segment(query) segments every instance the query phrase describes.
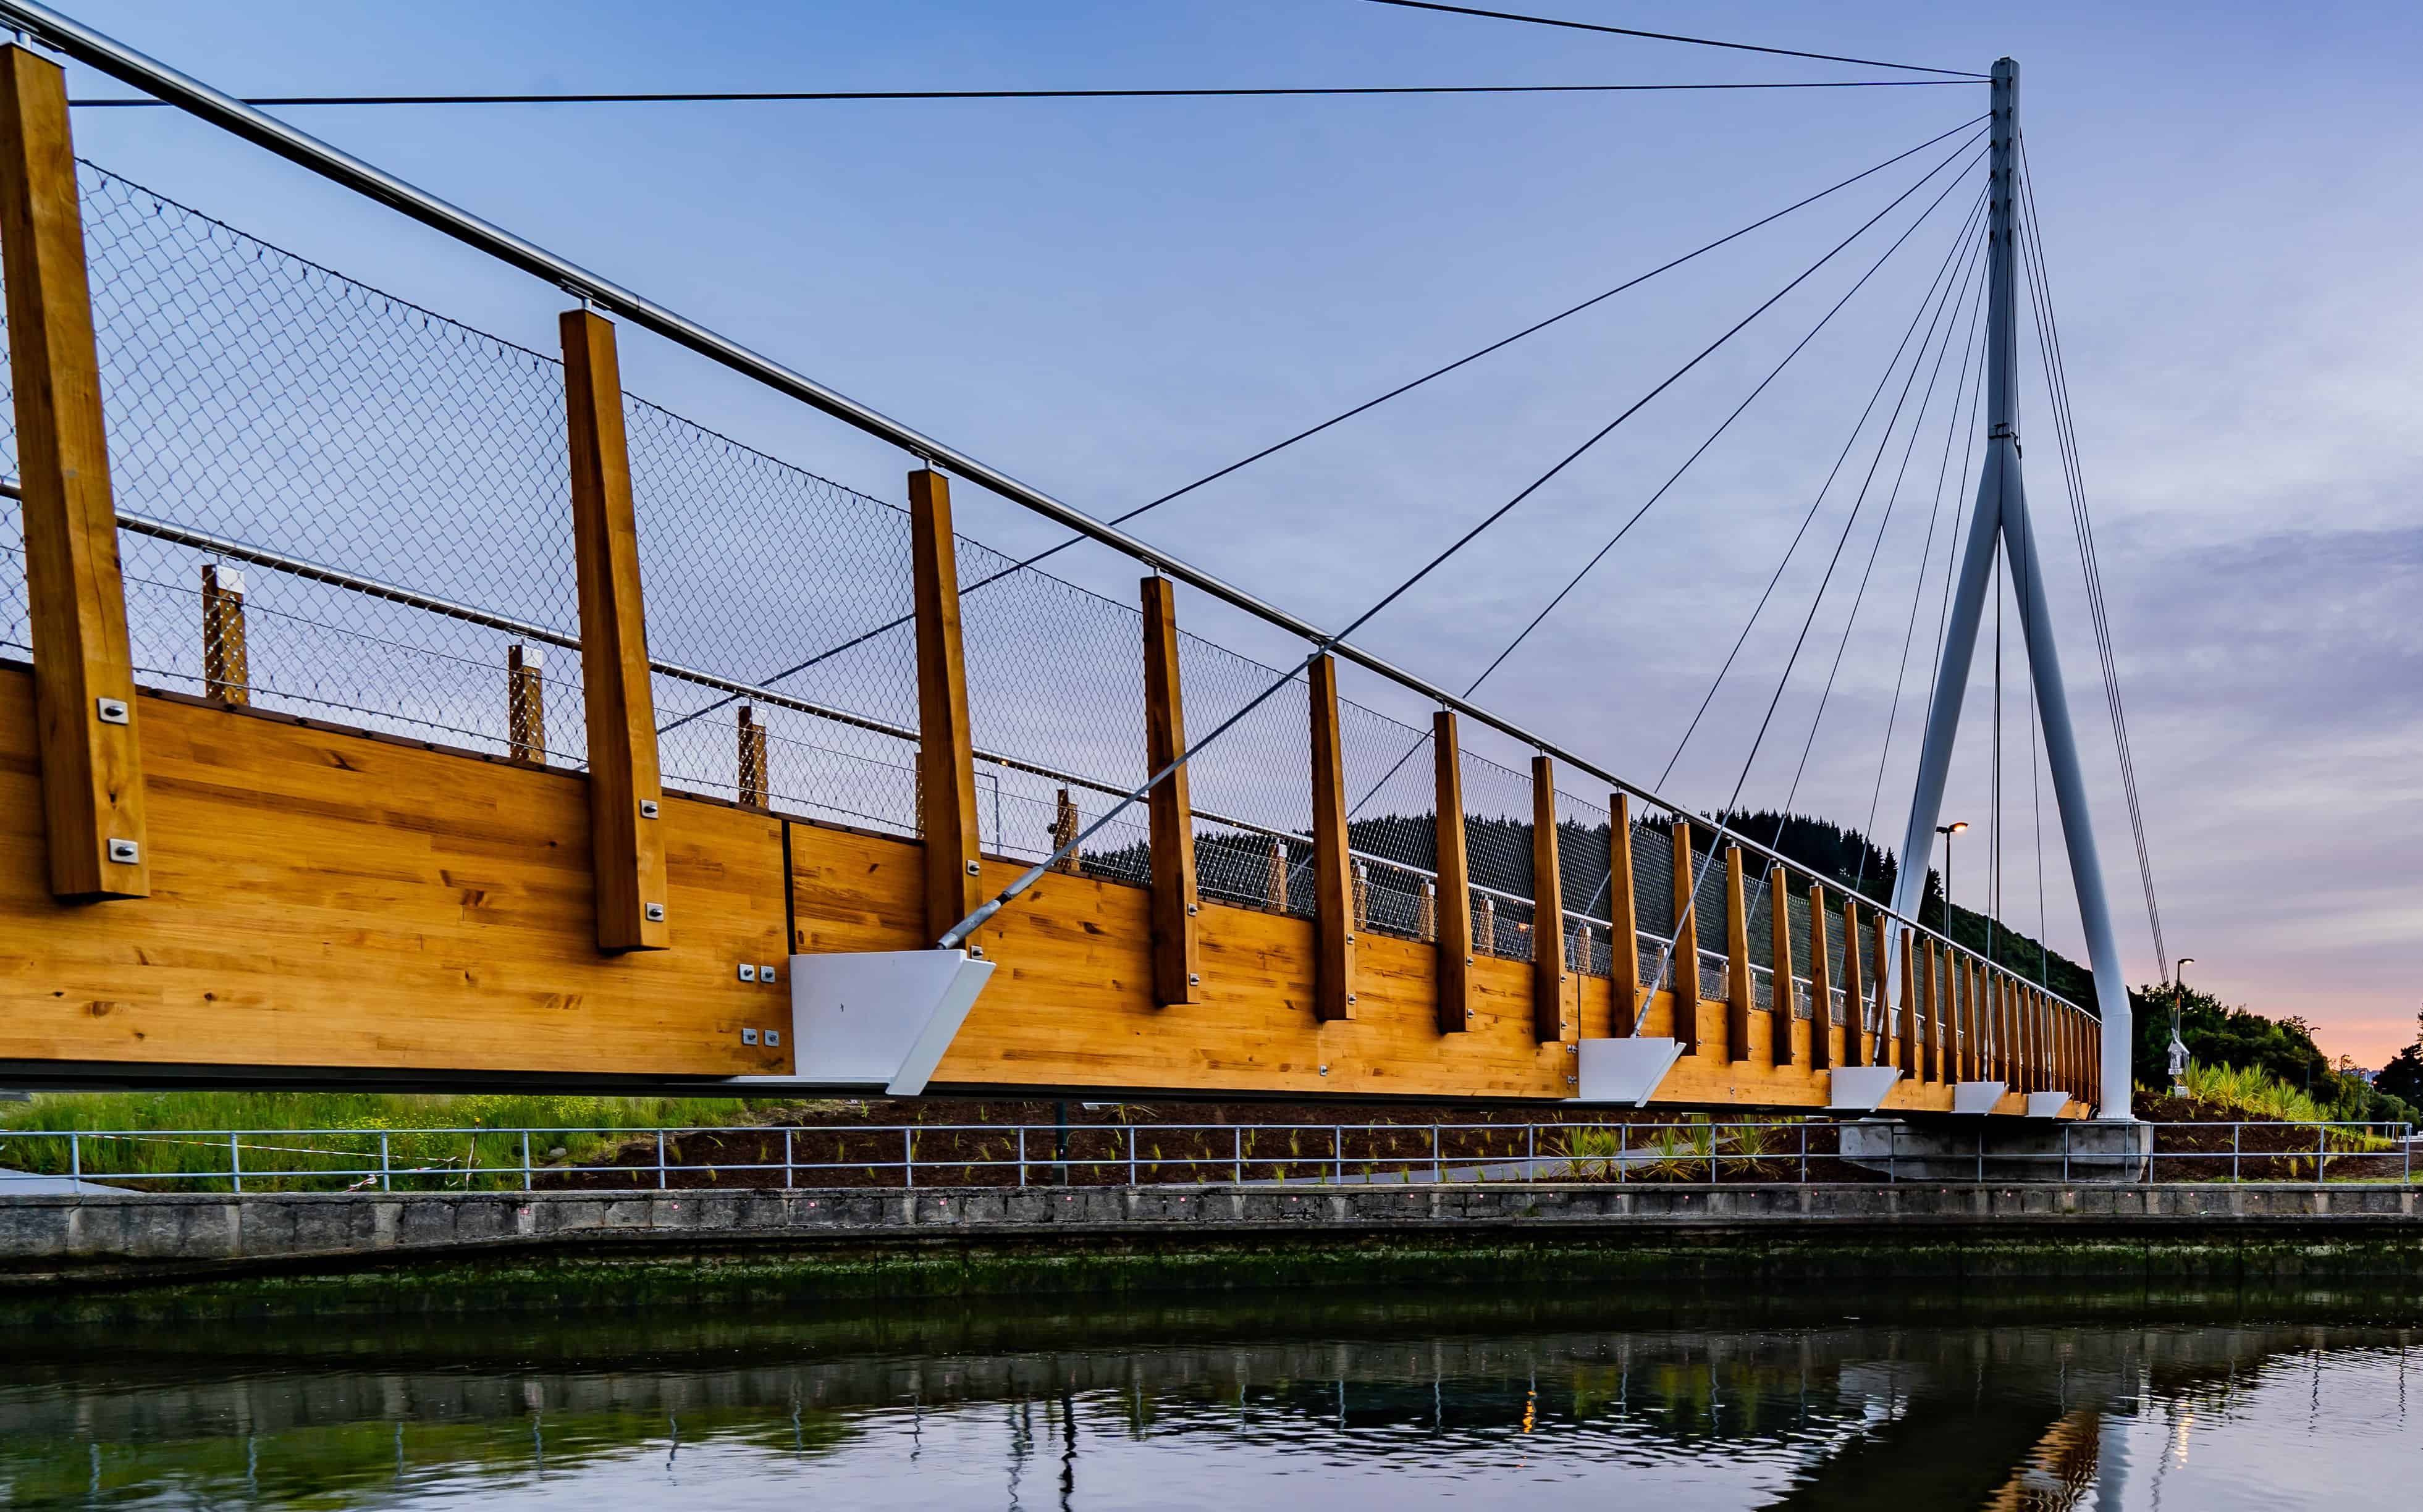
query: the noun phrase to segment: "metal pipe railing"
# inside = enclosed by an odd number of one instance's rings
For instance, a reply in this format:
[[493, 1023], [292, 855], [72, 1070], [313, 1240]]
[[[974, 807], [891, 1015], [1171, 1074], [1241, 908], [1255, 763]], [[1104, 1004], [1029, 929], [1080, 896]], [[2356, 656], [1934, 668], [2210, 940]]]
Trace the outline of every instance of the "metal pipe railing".
[[[673, 342], [948, 470], [1284, 631], [1323, 648], [1432, 702], [1455, 711], [1624, 793], [1680, 815], [1690, 811], [1494, 712], [1327, 632], [1321, 627], [673, 310], [203, 83], [36, 0], [0, 0], [0, 24], [311, 171]], [[1709, 818], [1692, 822], [1773, 864], [1792, 864], [1778, 852]], [[1872, 905], [1876, 911], [1962, 955], [1974, 955], [1947, 937], [1890, 907]], [[752, 695], [736, 685], [722, 689]]]
[[[1207, 1169], [1238, 1185], [1674, 1179], [1706, 1166], [1710, 1181], [1813, 1181], [1811, 1160], [1830, 1160], [1823, 1185], [1946, 1179], [1949, 1167], [1977, 1182], [2019, 1168], [2041, 1179], [2054, 1161], [2064, 1181], [2085, 1170], [2146, 1186], [2186, 1166], [2194, 1184], [2413, 1186], [2422, 1137], [2409, 1124], [2386, 1122], [2200, 1122], [2138, 1124], [2146, 1147], [2117, 1148], [2102, 1129], [2082, 1147], [2078, 1122], [2061, 1122], [2059, 1148], [1988, 1150], [1982, 1118], [1972, 1148], [1955, 1149], [1943, 1125], [1892, 1127], [1882, 1153], [1841, 1149], [1842, 1126], [1826, 1119], [1782, 1117], [1715, 1122], [1619, 1122], [1228, 1124], [729, 1126], [643, 1128], [443, 1127], [412, 1129], [26, 1130], [0, 1134], [13, 1164], [61, 1164], [77, 1188], [139, 1181], [184, 1189], [223, 1181], [234, 1193], [274, 1191], [285, 1184], [337, 1183], [340, 1190], [479, 1189], [585, 1189], [574, 1178], [627, 1178], [648, 1189], [673, 1189], [677, 1177], [780, 1173], [784, 1189], [816, 1185], [818, 1173], [876, 1176], [874, 1184], [911, 1190], [990, 1172], [1029, 1186], [1039, 1168], [1053, 1185], [1120, 1185], [1069, 1178], [1065, 1172], [1124, 1174], [1126, 1184], [1216, 1185]], [[119, 1152], [150, 1143], [225, 1153], [178, 1169], [113, 1168]], [[693, 1136], [764, 1141], [761, 1158], [685, 1160], [679, 1142]], [[398, 1139], [448, 1143], [460, 1138], [462, 1152], [398, 1163]], [[600, 1164], [571, 1159], [569, 1146], [620, 1146], [626, 1159]]]

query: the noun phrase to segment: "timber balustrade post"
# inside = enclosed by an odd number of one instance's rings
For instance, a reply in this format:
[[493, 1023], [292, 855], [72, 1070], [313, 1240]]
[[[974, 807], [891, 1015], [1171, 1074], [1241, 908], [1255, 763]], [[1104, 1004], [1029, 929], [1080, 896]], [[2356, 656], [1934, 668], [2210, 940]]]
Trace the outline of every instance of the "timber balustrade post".
[[[1054, 852], [1072, 844], [1082, 830], [1079, 811], [1068, 788], [1064, 786], [1057, 789], [1054, 803], [1054, 818], [1049, 832], [1049, 841]], [[1078, 874], [1082, 870], [1081, 851], [1072, 849], [1053, 865], [1053, 870], [1066, 874]]]
[[1436, 887], [1433, 881], [1422, 880], [1416, 900], [1416, 937], [1423, 942], [1435, 944], [1437, 939]]
[[582, 307], [560, 316], [566, 392], [572, 507], [578, 585], [597, 944], [609, 952], [663, 949], [670, 944], [658, 755], [615, 332], [610, 323]]
[[1275, 837], [1268, 840], [1266, 888], [1268, 906], [1276, 911], [1285, 912], [1289, 903], [1289, 861], [1285, 844]]
[[205, 696], [241, 707], [251, 703], [245, 604], [245, 582], [241, 570], [206, 563], [201, 569], [201, 595]]
[[762, 809], [768, 806], [768, 739], [766, 728], [756, 722], [752, 706], [745, 703], [738, 708], [736, 726], [736, 766], [737, 801], [743, 806]]
[[507, 660], [508, 750], [510, 760], [522, 764], [543, 764], [546, 755], [544, 670], [544, 649], [518, 644], [509, 645]]
[[1697, 884], [1693, 870], [1693, 849], [1688, 820], [1677, 813], [1671, 824], [1674, 934], [1670, 958], [1671, 987], [1671, 1034], [1686, 1055], [1699, 1051], [1699, 965], [1697, 925], [1694, 905]]
[[909, 474], [919, 702], [921, 829], [925, 848], [924, 894], [927, 939], [938, 938], [981, 906], [985, 896], [980, 874], [979, 835], [951, 506], [947, 478], [928, 467]]
[[1812, 1003], [1810, 1039], [1810, 1064], [1813, 1069], [1828, 1070], [1833, 1063], [1830, 1035], [1832, 1021], [1830, 952], [1827, 927], [1828, 914], [1822, 884], [1811, 883], [1808, 895], [1809, 950]]
[[1530, 765], [1533, 801], [1532, 847], [1534, 908], [1533, 922], [1533, 1011], [1535, 1041], [1543, 1044], [1562, 1040], [1568, 1026], [1563, 1000], [1568, 964], [1561, 902], [1561, 885], [1553, 760], [1545, 755], [1535, 755]]
[[1790, 1067], [1794, 1063], [1793, 1033], [1797, 988], [1789, 912], [1789, 878], [1784, 867], [1770, 863], [1768, 868], [1771, 947], [1770, 1061], [1777, 1067]]
[[1628, 1037], [1638, 1032], [1639, 1018], [1647, 1006], [1639, 976], [1639, 947], [1632, 853], [1632, 829], [1627, 795], [1617, 793], [1611, 796], [1609, 819], [1610, 978], [1613, 1012], [1612, 1032], [1617, 1037]]
[[1437, 1028], [1442, 1033], [1466, 1031], [1472, 1018], [1470, 984], [1475, 952], [1468, 855], [1461, 781], [1461, 757], [1457, 716], [1448, 709], [1433, 714], [1435, 860], [1437, 875], [1435, 967]]
[[1843, 936], [1845, 943], [1844, 976], [1845, 1032], [1842, 1064], [1847, 1067], [1858, 1067], [1868, 1063], [1862, 1056], [1861, 1029], [1864, 1018], [1864, 1007], [1860, 927], [1855, 901], [1846, 894], [1842, 906]]
[[1878, 911], [1872, 917], [1875, 1016], [1877, 1028], [1871, 1061], [1872, 1064], [1901, 1066], [1901, 1061], [1892, 1058], [1891, 1044], [1892, 1017], [1889, 995], [1891, 953], [1888, 916]]
[[1750, 1059], [1750, 1032], [1753, 994], [1749, 956], [1744, 856], [1737, 845], [1726, 847], [1726, 889], [1727, 1028], [1722, 1058], [1728, 1063], [1747, 1063]]
[[1945, 1070], [1941, 976], [1945, 957], [1930, 936], [1920, 941], [1917, 948], [1921, 961], [1923, 1030], [1922, 1063], [1924, 1079], [1930, 1082], [1943, 1082]]
[[30, 634], [34, 662], [36, 738], [51, 893], [66, 902], [148, 896], [150, 861], [136, 710], [87, 263], [63, 71], [23, 46], [0, 47], [0, 260], [4, 260]]
[[[1197, 921], [1200, 907], [1188, 766], [1180, 765], [1148, 794], [1148, 840], [1150, 858], [1150, 926], [1155, 1000], [1161, 1005], [1190, 1004], [1199, 1000], [1201, 951]], [[1174, 584], [1156, 574], [1141, 579], [1148, 773], [1159, 772], [1186, 750], [1179, 634], [1175, 620]]]
[[1913, 930], [1900, 931], [1900, 1057], [1897, 1063], [1907, 1078], [1914, 1080], [1922, 1079], [1924, 1069], [1918, 1020], [1918, 991], [1914, 969]]
[[1348, 825], [1339, 722], [1337, 665], [1334, 657], [1324, 654], [1311, 663], [1309, 684], [1316, 951], [1314, 1009], [1319, 1021], [1353, 1019], [1356, 998]]

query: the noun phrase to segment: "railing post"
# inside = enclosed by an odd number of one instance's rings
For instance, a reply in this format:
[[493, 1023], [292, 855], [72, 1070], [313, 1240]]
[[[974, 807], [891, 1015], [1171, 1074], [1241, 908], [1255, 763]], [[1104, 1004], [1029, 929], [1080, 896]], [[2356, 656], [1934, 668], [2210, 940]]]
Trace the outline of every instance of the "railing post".
[[201, 569], [201, 592], [204, 685], [206, 696], [241, 707], [251, 703], [246, 629], [244, 610], [245, 585], [242, 571], [207, 562]]
[[984, 898], [979, 858], [979, 837], [951, 506], [947, 479], [928, 467], [908, 475], [919, 698], [919, 752], [926, 938], [938, 938], [982, 905]]
[[2241, 1153], [2242, 1145], [2242, 1123], [2233, 1123], [2232, 1178], [2233, 1184], [2237, 1184], [2241, 1178]]
[[240, 1133], [231, 1131], [229, 1136], [230, 1154], [230, 1172], [232, 1190], [239, 1195], [243, 1190], [243, 1173], [241, 1161]]
[[546, 755], [544, 673], [544, 649], [515, 644], [509, 646], [507, 655], [507, 722], [509, 760], [524, 764], [543, 764]]
[[1816, 1070], [1828, 1070], [1833, 1063], [1831, 1038], [1832, 1018], [1830, 946], [1827, 927], [1829, 914], [1821, 883], [1811, 882], [1808, 898], [1809, 952], [1812, 1003], [1810, 1039], [1810, 1066]]
[[0, 262], [5, 262], [8, 342], [13, 383], [29, 632], [35, 666], [35, 725], [50, 891], [58, 899], [79, 901], [148, 896], [150, 860], [136, 707], [86, 256], [63, 71], [24, 46], [0, 47]]
[[1852, 897], [1846, 894], [1842, 906], [1843, 929], [1845, 949], [1843, 966], [1844, 984], [1845, 1026], [1843, 1065], [1853, 1068], [1862, 1065], [1861, 1028], [1864, 1018], [1860, 928], [1856, 905]]
[[768, 735], [766, 728], [756, 721], [752, 705], [744, 702], [737, 711], [736, 726], [736, 802], [745, 807], [763, 809], [768, 806]]
[[1700, 969], [1694, 900], [1697, 891], [1689, 821], [1678, 813], [1671, 822], [1673, 916], [1675, 931], [1670, 953], [1671, 986], [1671, 1034], [1687, 1056], [1699, 1050], [1698, 1014]]
[[1130, 1124], [1127, 1128], [1128, 1164], [1130, 1178], [1129, 1184], [1132, 1189], [1139, 1186], [1137, 1165], [1136, 1130], [1133, 1125]]
[[1333, 1184], [1343, 1185], [1343, 1147], [1342, 1126], [1333, 1126]]
[[[1049, 833], [1050, 843], [1054, 851], [1072, 846], [1083, 830], [1079, 811], [1068, 787], [1062, 786], [1055, 791], [1054, 818]], [[1053, 870], [1067, 874], [1080, 874], [1082, 871], [1082, 851], [1072, 848], [1053, 865]]]
[[1738, 845], [1728, 845], [1725, 858], [1727, 914], [1726, 922], [1727, 996], [1726, 1037], [1720, 1059], [1731, 1064], [1750, 1062], [1750, 1028], [1753, 996], [1748, 949], [1745, 860]]
[[1787, 1068], [1795, 1064], [1794, 1035], [1797, 997], [1797, 968], [1789, 915], [1789, 876], [1782, 865], [1768, 865], [1771, 948], [1770, 1061], [1775, 1066]]
[[1323, 654], [1310, 664], [1308, 685], [1316, 948], [1314, 1006], [1316, 1019], [1325, 1021], [1353, 1019], [1356, 1001], [1354, 932], [1352, 925], [1349, 838], [1339, 722], [1337, 665], [1334, 657]]
[[1439, 1126], [1434, 1122], [1432, 1126], [1433, 1181], [1434, 1185], [1443, 1184], [1443, 1169], [1441, 1141], [1441, 1131]]
[[1234, 1183], [1241, 1187], [1244, 1183], [1243, 1169], [1243, 1126], [1237, 1126], [1233, 1130]]
[[1289, 906], [1289, 866], [1285, 845], [1279, 839], [1273, 838], [1268, 841], [1267, 887], [1267, 900], [1269, 907], [1284, 913]]
[[[1156, 1002], [1164, 1005], [1195, 1003], [1200, 995], [1201, 950], [1198, 929], [1199, 899], [1188, 767], [1181, 765], [1148, 795], [1151, 945]], [[1154, 575], [1141, 580], [1148, 772], [1158, 772], [1186, 750], [1179, 635], [1175, 620], [1174, 587], [1168, 579]]]
[[383, 1129], [379, 1136], [380, 1185], [382, 1192], [391, 1192], [390, 1134]]
[[1610, 981], [1613, 1008], [1612, 1033], [1618, 1037], [1630, 1037], [1638, 1032], [1638, 1019], [1646, 1007], [1639, 976], [1639, 951], [1628, 796], [1619, 791], [1611, 796], [1609, 818]]
[[668, 1189], [669, 1182], [665, 1131], [660, 1128], [656, 1131], [657, 1156], [657, 1169], [658, 1176], [658, 1190]]
[[662, 796], [636, 529], [614, 327], [594, 312], [580, 307], [560, 316], [566, 397], [572, 506], [579, 607], [597, 944], [607, 952], [663, 949], [670, 944], [664, 845], [658, 815]]
[[531, 1156], [530, 1132], [524, 1128], [520, 1133], [521, 1161], [521, 1172], [523, 1178], [523, 1192], [530, 1192], [533, 1186], [533, 1176]]
[[71, 1131], [71, 1176], [72, 1182], [80, 1184], [82, 1177], [80, 1133]]
[[1562, 908], [1559, 839], [1553, 760], [1543, 753], [1531, 761], [1533, 897], [1532, 1002], [1535, 1042], [1544, 1044], [1564, 1040], [1569, 1024], [1564, 1000], [1568, 963]]
[[[796, 1189], [795, 1156], [795, 1128], [787, 1126], [784, 1130], [784, 1171], [785, 1190]], [[1024, 1186], [1023, 1145], [1023, 1127], [1021, 1132], [1021, 1185]]]
[[904, 1189], [914, 1189], [914, 1128], [903, 1128], [904, 1157], [903, 1162]]

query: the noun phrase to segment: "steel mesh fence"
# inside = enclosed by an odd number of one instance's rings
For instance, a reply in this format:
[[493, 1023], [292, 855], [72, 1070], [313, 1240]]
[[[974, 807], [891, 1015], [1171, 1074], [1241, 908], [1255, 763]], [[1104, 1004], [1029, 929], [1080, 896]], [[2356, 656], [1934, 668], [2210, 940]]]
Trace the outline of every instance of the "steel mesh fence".
[[[1283, 687], [1189, 761], [1190, 795], [1197, 812], [1196, 858], [1199, 891], [1208, 898], [1310, 915], [1313, 906], [1310, 858], [1309, 686], [1300, 670]], [[1281, 677], [1280, 671], [1181, 630], [1179, 639], [1180, 678], [1185, 727], [1191, 742], [1201, 742]]]
[[1515, 960], [1532, 960], [1534, 928], [1531, 780], [1528, 777], [1467, 750], [1461, 753], [1467, 855], [1474, 890], [1474, 938], [1487, 954]]
[[1343, 775], [1349, 815], [1349, 841], [1354, 858], [1354, 918], [1357, 925], [1420, 939], [1435, 938], [1436, 790], [1433, 735], [1341, 698], [1339, 713]]

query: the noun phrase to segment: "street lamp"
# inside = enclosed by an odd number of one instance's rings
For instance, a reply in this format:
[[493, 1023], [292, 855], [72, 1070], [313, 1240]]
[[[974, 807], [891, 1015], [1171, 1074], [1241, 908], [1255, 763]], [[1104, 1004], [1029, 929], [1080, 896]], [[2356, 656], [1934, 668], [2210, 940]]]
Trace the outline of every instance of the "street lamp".
[[2194, 964], [2195, 958], [2185, 957], [2177, 959], [2173, 975], [2174, 992], [2174, 1006], [2170, 1043], [2168, 1047], [2169, 1066], [2173, 1081], [2172, 1093], [2176, 1096], [2185, 1096], [2183, 1079], [2188, 1061], [2188, 1054], [2182, 1036], [2183, 992], [2183, 969], [2185, 965]]
[[1944, 837], [1946, 849], [1944, 928], [1948, 936], [1951, 929], [1952, 880], [1952, 837], [1966, 831], [1970, 825], [1965, 821], [1957, 821], [1946, 826], [1936, 826], [1936, 832]]

